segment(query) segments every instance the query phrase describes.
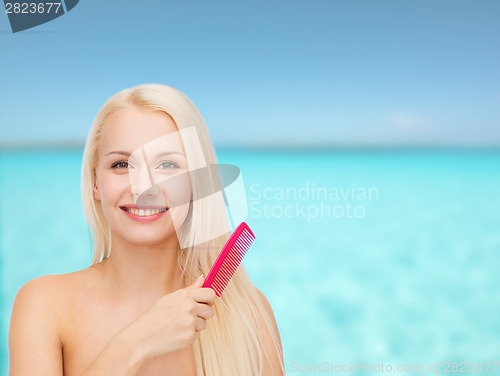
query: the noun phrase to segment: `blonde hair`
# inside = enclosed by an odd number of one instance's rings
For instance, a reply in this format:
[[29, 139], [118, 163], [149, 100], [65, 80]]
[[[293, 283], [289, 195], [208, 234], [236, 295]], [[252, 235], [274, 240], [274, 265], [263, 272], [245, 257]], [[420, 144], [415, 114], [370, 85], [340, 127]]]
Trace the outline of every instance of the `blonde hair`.
[[[197, 376], [228, 375], [261, 375], [263, 368], [263, 354], [269, 361], [269, 355], [265, 352], [261, 334], [263, 329], [269, 333], [275, 350], [280, 358], [281, 369], [277, 370], [273, 369], [273, 374], [284, 373], [282, 349], [274, 330], [272, 320], [266, 309], [266, 304], [253, 284], [243, 266], [240, 265], [230, 283], [214, 305], [215, 315], [207, 323], [206, 329], [199, 333], [193, 346], [197, 372]], [[111, 249], [111, 232], [102, 210], [100, 201], [94, 199], [93, 190], [96, 179], [96, 169], [102, 130], [108, 116], [121, 109], [133, 106], [144, 111], [161, 111], [172, 117], [179, 131], [194, 126], [197, 132], [206, 164], [216, 164], [216, 157], [207, 129], [201, 116], [194, 105], [184, 94], [169, 86], [154, 84], [149, 84], [126, 89], [114, 95], [106, 102], [97, 115], [89, 134], [84, 151], [82, 171], [82, 198], [86, 220], [93, 238], [93, 265], [109, 257]], [[194, 199], [188, 218], [183, 226], [182, 236], [192, 237], [187, 243], [192, 245], [179, 250], [179, 263], [186, 285], [193, 283], [195, 278], [203, 273], [206, 275], [228, 236], [229, 228], [223, 200], [198, 200]], [[181, 137], [186, 154], [188, 165], [198, 165], [200, 156], [188, 138]], [[204, 236], [208, 234], [227, 234], [208, 241], [196, 241], [196, 237]], [[201, 191], [200, 182], [193, 181], [193, 199]], [[211, 176], [212, 183], [217, 180], [219, 176]], [[264, 324], [262, 329], [259, 316]]]

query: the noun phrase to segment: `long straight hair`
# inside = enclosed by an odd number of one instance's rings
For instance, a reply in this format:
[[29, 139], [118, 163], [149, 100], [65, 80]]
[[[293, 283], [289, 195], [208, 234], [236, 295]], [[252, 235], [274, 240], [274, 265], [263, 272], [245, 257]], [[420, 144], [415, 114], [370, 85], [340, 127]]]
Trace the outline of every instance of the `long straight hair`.
[[[207, 323], [206, 329], [199, 333], [193, 347], [198, 376], [225, 375], [262, 375], [264, 357], [269, 359], [269, 355], [264, 350], [261, 334], [262, 329], [269, 332], [275, 351], [279, 354], [281, 369], [277, 370], [273, 369], [273, 373], [279, 374], [284, 373], [282, 349], [274, 330], [272, 320], [267, 312], [265, 304], [244, 268], [241, 264], [221, 298], [216, 299], [214, 306], [215, 314]], [[189, 168], [200, 165], [200, 157], [207, 164], [217, 164], [216, 157], [207, 129], [201, 116], [192, 102], [181, 92], [169, 86], [154, 84], [149, 84], [126, 89], [112, 96], [104, 105], [98, 113], [88, 136], [84, 151], [82, 171], [82, 198], [86, 220], [93, 238], [93, 264], [98, 263], [110, 256], [112, 243], [110, 227], [104, 216], [100, 201], [96, 200], [93, 195], [102, 131], [107, 119], [112, 113], [132, 106], [144, 111], [161, 111], [171, 116], [179, 130], [195, 127], [200, 142], [195, 146], [190, 138], [181, 136]], [[192, 181], [193, 199], [189, 213], [181, 232], [181, 237], [190, 237], [179, 242], [188, 246], [180, 248], [178, 258], [185, 284], [190, 286], [201, 273], [207, 274], [228, 236], [229, 227], [223, 199], [215, 195], [209, 199], [197, 200], [197, 193], [202, 191], [201, 181]], [[226, 234], [207, 241], [207, 234]], [[219, 176], [209, 176], [213, 183]], [[259, 316], [264, 324], [264, 329], [259, 325]], [[199, 154], [200, 143], [203, 156]]]

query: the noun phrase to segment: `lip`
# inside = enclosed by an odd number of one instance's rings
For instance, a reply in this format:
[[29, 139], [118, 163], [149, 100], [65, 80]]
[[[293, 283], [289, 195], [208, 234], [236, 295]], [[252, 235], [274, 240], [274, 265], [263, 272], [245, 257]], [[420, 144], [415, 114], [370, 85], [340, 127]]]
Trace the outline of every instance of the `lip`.
[[[120, 206], [120, 210], [121, 209], [125, 215], [136, 222], [147, 223], [156, 221], [169, 211], [169, 208], [164, 206], [150, 205], [123, 205], [125, 206]], [[153, 215], [142, 216], [129, 212], [128, 209], [157, 210], [164, 210]]]

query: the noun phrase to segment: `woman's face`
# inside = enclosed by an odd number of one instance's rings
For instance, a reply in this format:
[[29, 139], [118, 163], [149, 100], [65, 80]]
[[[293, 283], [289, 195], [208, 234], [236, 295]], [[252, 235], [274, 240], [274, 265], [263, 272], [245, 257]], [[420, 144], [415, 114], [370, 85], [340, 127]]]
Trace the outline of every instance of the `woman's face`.
[[142, 111], [133, 106], [118, 111], [110, 115], [103, 126], [101, 140], [98, 151], [98, 164], [96, 168], [96, 186], [94, 190], [94, 197], [101, 202], [104, 215], [111, 228], [113, 238], [118, 237], [132, 244], [155, 245], [166, 241], [176, 234], [176, 230], [185, 220], [188, 212], [191, 195], [191, 187], [183, 144], [174, 120], [168, 115], [159, 111]]

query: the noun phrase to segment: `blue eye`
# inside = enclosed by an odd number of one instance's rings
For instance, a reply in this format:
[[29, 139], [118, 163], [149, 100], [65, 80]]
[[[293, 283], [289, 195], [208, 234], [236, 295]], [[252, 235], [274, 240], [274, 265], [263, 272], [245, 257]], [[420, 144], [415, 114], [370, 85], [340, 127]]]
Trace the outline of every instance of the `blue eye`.
[[119, 161], [115, 163], [110, 167], [115, 168], [126, 168], [124, 169], [128, 168], [128, 162], [124, 161]]
[[179, 166], [173, 162], [169, 161], [164, 161], [166, 162], [161, 162], [159, 165], [160, 168], [167, 169], [171, 169], [176, 168]]

